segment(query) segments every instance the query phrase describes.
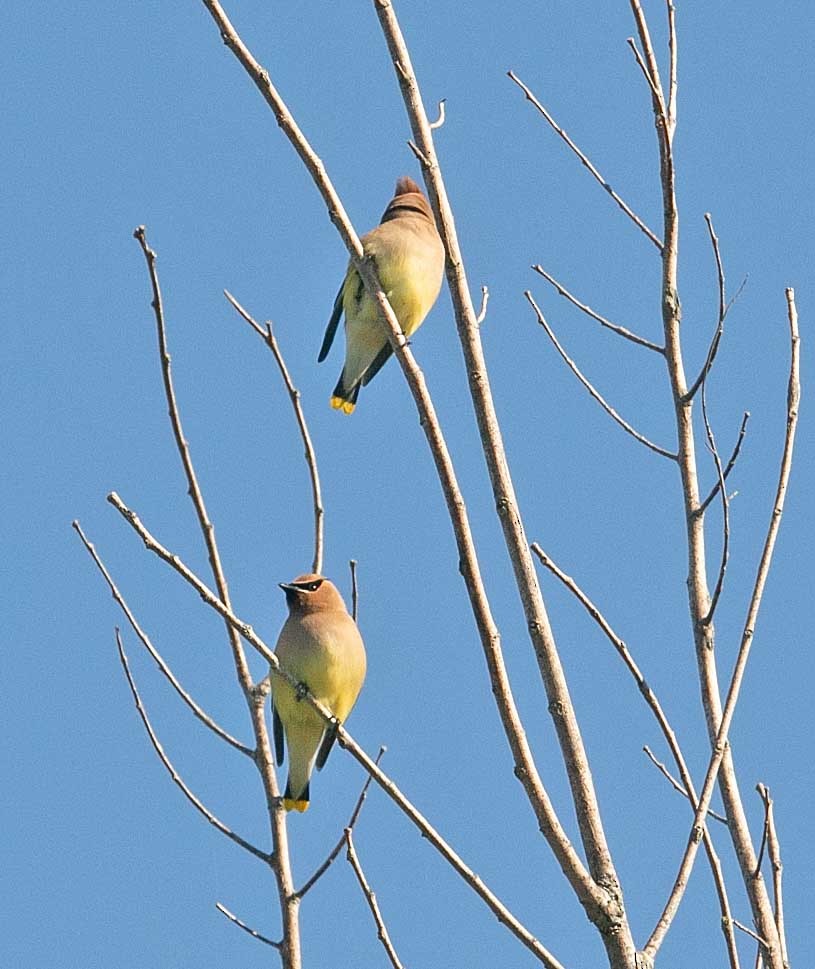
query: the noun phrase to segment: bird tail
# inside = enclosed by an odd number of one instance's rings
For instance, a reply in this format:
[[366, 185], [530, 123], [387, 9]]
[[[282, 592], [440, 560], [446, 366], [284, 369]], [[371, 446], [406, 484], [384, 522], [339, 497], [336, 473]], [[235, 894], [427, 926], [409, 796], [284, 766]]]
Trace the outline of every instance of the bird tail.
[[332, 408], [340, 410], [346, 414], [350, 414], [354, 411], [359, 391], [360, 384], [358, 382], [351, 387], [346, 387], [344, 381], [344, 369], [330, 399], [330, 404]]
[[307, 783], [305, 788], [300, 792], [298, 797], [293, 797], [291, 789], [291, 781], [289, 777], [285, 790], [283, 800], [283, 804], [286, 811], [296, 810], [301, 813], [307, 810], [309, 803], [309, 784]]

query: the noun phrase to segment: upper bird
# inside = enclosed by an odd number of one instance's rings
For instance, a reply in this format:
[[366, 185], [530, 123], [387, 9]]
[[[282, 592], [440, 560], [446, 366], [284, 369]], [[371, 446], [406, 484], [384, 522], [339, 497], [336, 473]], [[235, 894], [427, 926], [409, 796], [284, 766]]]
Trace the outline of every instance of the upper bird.
[[[336, 587], [321, 575], [304, 574], [287, 583], [279, 584], [285, 593], [289, 614], [279, 635], [275, 650], [281, 667], [307, 688], [314, 697], [329, 708], [339, 724], [345, 720], [353, 708], [365, 678], [366, 656], [362, 638]], [[306, 811], [309, 803], [309, 782], [315, 762], [318, 770], [324, 766], [336, 734], [287, 682], [278, 676], [271, 675], [273, 732], [277, 765], [283, 761], [284, 735], [289, 758], [289, 773], [283, 801], [286, 810]]]
[[[408, 175], [397, 179], [394, 196], [383, 213], [380, 224], [361, 238], [364, 254], [373, 258], [383, 290], [387, 296], [405, 336], [409, 338], [421, 325], [440, 292], [444, 266], [444, 250], [429, 203], [417, 184]], [[392, 353], [384, 327], [378, 318], [376, 304], [366, 291], [353, 263], [349, 262], [345, 278], [337, 295], [318, 358], [321, 363], [330, 350], [341, 316], [345, 312], [346, 351], [345, 364], [330, 401], [332, 407], [348, 414], [353, 412], [361, 385], [366, 385], [376, 374]]]

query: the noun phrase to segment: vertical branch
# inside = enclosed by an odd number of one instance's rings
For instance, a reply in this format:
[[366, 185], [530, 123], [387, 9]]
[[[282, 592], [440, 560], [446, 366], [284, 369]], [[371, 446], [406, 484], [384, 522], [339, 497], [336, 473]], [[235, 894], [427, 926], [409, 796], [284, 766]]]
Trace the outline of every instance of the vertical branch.
[[763, 784], [758, 784], [757, 789], [765, 807], [765, 825], [768, 851], [773, 874], [773, 891], [775, 903], [775, 919], [780, 942], [783, 962], [785, 969], [789, 968], [789, 961], [787, 951], [784, 916], [782, 881], [783, 867], [781, 857], [780, 846], [774, 821], [773, 802], [768, 788]]
[[344, 833], [347, 846], [346, 856], [356, 876], [367, 902], [377, 927], [377, 935], [385, 950], [393, 969], [403, 969], [386, 927], [375, 895], [366, 878], [354, 846], [351, 827], [347, 827]]
[[[300, 969], [301, 962], [298, 912], [300, 901], [293, 896], [294, 887], [291, 870], [284, 811], [281, 804], [264, 712], [264, 706], [269, 686], [267, 681], [253, 686], [240, 638], [234, 627], [227, 622], [226, 626], [239, 682], [248, 706], [256, 742], [254, 758], [264, 789], [274, 850], [270, 861], [276, 880], [283, 927], [283, 937], [280, 949], [284, 969]], [[231, 610], [231, 600], [215, 537], [215, 529], [209, 517], [183, 430], [172, 381], [171, 360], [167, 345], [163, 307], [156, 265], [156, 254], [148, 245], [144, 226], [138, 226], [134, 233], [145, 257], [153, 293], [152, 305], [155, 315], [162, 372], [170, 422], [188, 482], [188, 490], [200, 524], [219, 598]]]
[[591, 918], [602, 934], [613, 965], [633, 965], [635, 948], [625, 912], [622, 891], [606, 839], [590, 768], [546, 609], [544, 605], [516, 497], [492, 396], [475, 310], [472, 303], [452, 213], [414, 70], [391, 0], [374, 0], [374, 7], [383, 30], [419, 154], [423, 161], [425, 179], [447, 255], [446, 271], [472, 399], [492, 490], [527, 624], [567, 772], [582, 841], [592, 877], [608, 893], [600, 919]]
[[264, 329], [228, 291], [224, 290], [224, 295], [236, 311], [258, 334], [272, 352], [290, 399], [304, 448], [305, 456], [311, 484], [314, 521], [314, 550], [311, 572], [318, 574], [322, 573], [324, 538], [324, 508], [322, 502], [321, 488], [315, 451], [302, 407], [300, 391], [294, 385], [274, 334], [271, 322], [267, 322]]
[[[653, 958], [666, 933], [681, 899], [698, 845], [698, 831], [710, 801], [717, 773], [728, 820], [728, 826], [751, 905], [754, 920], [761, 936], [770, 942], [770, 949], [765, 953], [770, 969], [782, 969], [775, 925], [765, 885], [761, 879], [754, 879], [755, 855], [729, 745], [725, 742], [739, 688], [730, 691], [730, 714], [724, 718], [715, 661], [715, 635], [713, 623], [705, 621], [711, 606], [705, 557], [704, 517], [697, 512], [700, 505], [692, 414], [692, 399], [688, 394], [680, 335], [681, 307], [678, 289], [679, 216], [675, 188], [676, 175], [672, 147], [676, 119], [669, 116], [647, 25], [639, 0], [629, 0], [644, 51], [660, 156], [660, 178], [663, 201], [664, 242], [661, 290], [666, 359], [677, 425], [679, 463], [685, 512], [688, 548], [688, 596], [705, 717], [712, 753], [711, 767], [701, 791], [693, 829], [669, 902], [644, 951]], [[674, 65], [677, 55], [675, 33], [670, 34]], [[674, 99], [677, 93], [672, 79]]]
[[[218, 27], [223, 40], [243, 66], [274, 113], [276, 121], [304, 163], [327, 206], [328, 211], [370, 296], [375, 300], [395, 356], [403, 370], [418, 411], [440, 481], [457, 544], [460, 567], [485, 656], [496, 702], [514, 761], [516, 775], [524, 787], [539, 826], [584, 909], [595, 924], [602, 926], [616, 950], [620, 939], [626, 942], [631, 938], [620, 902], [617, 876], [612, 872], [599, 884], [586, 869], [559, 820], [539, 774], [515, 704], [501, 649], [500, 635], [491, 612], [466, 509], [446, 442], [424, 379], [378, 279], [372, 262], [364, 257], [362, 247], [321, 161], [306, 139], [265, 70], [246, 47], [217, 0], [202, 0]], [[593, 808], [580, 814], [582, 825], [594, 831], [600, 824], [591, 780], [583, 755], [570, 770], [570, 776]], [[563, 688], [556, 691], [550, 707], [563, 713], [557, 724], [577, 728], [558, 662], [555, 657]], [[607, 849], [603, 837], [600, 849], [593, 851], [591, 864], [606, 874]], [[514, 516], [514, 501], [502, 497], [499, 503], [503, 517]], [[523, 548], [534, 580], [534, 573], [525, 544]], [[540, 636], [540, 626], [534, 625], [536, 638]], [[549, 630], [545, 614], [542, 621]], [[545, 641], [553, 648], [551, 637]]]

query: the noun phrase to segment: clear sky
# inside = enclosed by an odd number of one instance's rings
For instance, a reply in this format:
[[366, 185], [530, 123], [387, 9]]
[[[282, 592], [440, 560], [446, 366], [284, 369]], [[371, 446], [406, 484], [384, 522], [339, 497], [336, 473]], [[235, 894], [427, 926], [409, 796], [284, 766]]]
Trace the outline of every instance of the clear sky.
[[[208, 578], [205, 556], [167, 422], [144, 262], [131, 231], [142, 222], [159, 257], [178, 398], [239, 614], [273, 644], [286, 611], [278, 585], [310, 564], [311, 506], [302, 448], [271, 356], [222, 298], [226, 287], [259, 319], [271, 319], [299, 389], [317, 449], [326, 506], [326, 571], [348, 595], [348, 559], [358, 559], [369, 676], [348, 729], [371, 752], [386, 743], [385, 768], [474, 868], [569, 969], [604, 965], [603, 950], [537, 830], [500, 729], [438, 482], [403, 376], [391, 360], [348, 419], [327, 407], [342, 353], [318, 367], [315, 358], [347, 256], [310, 179], [199, 1], [63, 4], [13, 1], [4, 14], [0, 216], [4, 230], [2, 360], [3, 752], [0, 964], [14, 969], [269, 966], [277, 957], [215, 912], [217, 900], [273, 938], [279, 930], [272, 877], [191, 811], [149, 747], [116, 658], [113, 627], [122, 620], [69, 523], [79, 517], [144, 625], [183, 682], [225, 727], [248, 742], [251, 733], [220, 621], [138, 541], [103, 497], [115, 488], [162, 541]], [[500, 3], [404, 0], [397, 6], [428, 108], [447, 98], [447, 120], [436, 139], [473, 291], [491, 288], [483, 341], [526, 528], [602, 607], [663, 700], [699, 782], [708, 758], [685, 595], [686, 554], [679, 478], [673, 465], [639, 446], [605, 416], [556, 356], [522, 296], [530, 287], [568, 350], [617, 409], [646, 435], [671, 448], [675, 440], [666, 374], [657, 356], [618, 339], [576, 312], [528, 268], [538, 261], [597, 311], [659, 341], [658, 255], [505, 77], [514, 68], [649, 225], [660, 230], [656, 143], [648, 94], [625, 41], [635, 31], [627, 2]], [[732, 486], [732, 556], [718, 616], [720, 678], [728, 679], [770, 510], [783, 437], [788, 354], [784, 286], [795, 285], [802, 325], [804, 393], [796, 466], [732, 741], [754, 834], [762, 818], [755, 782], [770, 785], [784, 854], [789, 951], [796, 966], [811, 965], [812, 823], [813, 436], [809, 389], [812, 341], [812, 8], [803, 0], [776, 6], [751, 1], [678, 5], [680, 72], [677, 158], [682, 219], [681, 291], [688, 372], [699, 368], [716, 318], [715, 274], [702, 213], [713, 213], [731, 294], [744, 278], [708, 392], [721, 449], [729, 453], [744, 409], [753, 415]], [[321, 156], [359, 232], [374, 226], [400, 173], [420, 178], [394, 74], [370, 3], [275, 4], [233, 0], [226, 7]], [[667, 758], [658, 730], [622, 665], [580, 606], [546, 575], [542, 584], [582, 727], [636, 940], [647, 938], [671, 884], [691, 820], [688, 808], [642, 755], [643, 743]], [[357, 847], [405, 966], [531, 967], [533, 961], [388, 801], [374, 790], [357, 829]], [[570, 833], [578, 839], [562, 768], [484, 470], [447, 290], [413, 342], [457, 465], [515, 692], [542, 775]], [[192, 720], [128, 630], [124, 641], [153, 721], [178, 770], [209, 807], [244, 836], [265, 845], [264, 806], [254, 770]], [[346, 863], [340, 860], [302, 905], [305, 964], [316, 968], [385, 965], [367, 910]], [[302, 882], [341, 832], [364, 777], [349, 756], [337, 750], [313, 785], [311, 811], [290, 821], [294, 870]], [[661, 954], [664, 967], [726, 966], [710, 874], [700, 854], [686, 900]], [[727, 838], [716, 830], [737, 919], [751, 921]], [[659, 57], [665, 55], [664, 4], [647, 2]], [[710, 515], [709, 559], [719, 558], [718, 513]], [[699, 437], [701, 477], [709, 487], [714, 471]], [[752, 965], [752, 944], [741, 938], [744, 965]]]

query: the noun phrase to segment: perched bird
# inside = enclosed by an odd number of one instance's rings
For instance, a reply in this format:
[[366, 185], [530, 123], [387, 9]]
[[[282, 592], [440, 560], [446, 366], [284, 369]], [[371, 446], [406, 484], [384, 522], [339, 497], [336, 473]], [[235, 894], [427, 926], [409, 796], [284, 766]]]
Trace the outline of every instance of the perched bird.
[[[287, 583], [279, 583], [285, 593], [289, 614], [279, 635], [275, 651], [281, 666], [332, 712], [340, 724], [351, 712], [364, 681], [366, 670], [366, 654], [360, 633], [335, 586], [321, 575], [304, 574]], [[289, 759], [288, 779], [284, 795], [284, 805], [287, 810], [305, 811], [309, 803], [309, 783], [314, 764], [322, 770], [335, 738], [335, 733], [295, 689], [278, 676], [272, 675], [273, 733], [277, 765], [283, 761], [284, 735]]]
[[[394, 198], [389, 203], [378, 226], [361, 238], [365, 254], [373, 258], [382, 287], [389, 300], [405, 336], [409, 338], [420, 326], [436, 300], [441, 287], [444, 264], [444, 250], [429, 203], [419, 187], [411, 178], [402, 175], [396, 183]], [[330, 350], [341, 316], [345, 314], [346, 351], [345, 364], [330, 401], [332, 407], [348, 414], [353, 413], [360, 386], [368, 384], [392, 353], [383, 324], [378, 319], [376, 303], [367, 293], [353, 263], [349, 263], [345, 278], [337, 295], [318, 358], [321, 363]]]

